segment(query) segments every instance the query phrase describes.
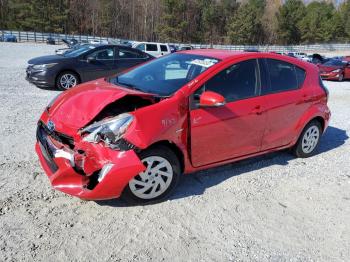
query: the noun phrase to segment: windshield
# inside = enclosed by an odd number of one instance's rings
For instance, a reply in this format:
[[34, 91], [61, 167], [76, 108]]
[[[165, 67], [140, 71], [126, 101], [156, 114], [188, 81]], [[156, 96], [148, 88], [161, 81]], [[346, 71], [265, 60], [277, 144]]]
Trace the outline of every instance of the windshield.
[[64, 53], [63, 56], [68, 57], [77, 57], [86, 52], [95, 48], [97, 46], [91, 45], [82, 45], [82, 46], [76, 49], [73, 48], [73, 49]]
[[139, 90], [144, 92], [156, 94], [162, 96], [169, 96], [203, 72], [212, 66], [219, 62], [219, 60], [210, 57], [188, 54], [172, 54], [153, 60], [146, 64], [140, 66], [126, 73], [110, 79], [110, 82], [119, 85]]
[[325, 63], [323, 64], [326, 66], [342, 66], [345, 64], [340, 60], [332, 60], [328, 61]]

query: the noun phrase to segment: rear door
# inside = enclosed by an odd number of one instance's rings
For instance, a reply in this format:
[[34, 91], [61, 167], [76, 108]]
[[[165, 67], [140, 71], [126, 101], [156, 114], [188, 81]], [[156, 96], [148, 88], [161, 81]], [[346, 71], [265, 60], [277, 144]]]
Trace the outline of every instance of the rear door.
[[311, 104], [310, 98], [312, 95], [312, 90], [304, 87], [304, 82], [306, 75], [305, 70], [285, 61], [270, 59], [263, 59], [261, 64], [264, 64], [264, 73], [268, 80], [266, 86], [262, 86], [262, 95], [266, 97], [267, 124], [262, 144], [262, 150], [280, 147], [289, 144], [295, 138], [296, 132], [296, 127], [299, 120], [303, 114]]
[[[238, 157], [251, 154], [260, 151], [262, 139], [264, 132], [266, 120], [266, 115], [264, 112], [265, 98], [260, 96], [260, 83], [259, 68], [256, 59], [250, 59], [233, 64], [218, 73], [210, 79], [193, 94], [191, 98], [191, 109], [190, 113], [191, 131], [191, 156], [192, 164], [197, 167]], [[212, 108], [206, 107], [198, 107], [199, 98], [203, 91], [212, 91], [220, 94], [225, 97], [226, 103], [224, 106]]]
[[[84, 65], [81, 69], [84, 81], [87, 81], [103, 77], [112, 75], [113, 71], [115, 56], [115, 50], [113, 46], [107, 46], [93, 51], [85, 56], [83, 61]], [[94, 59], [89, 62], [87, 61], [90, 59]]]
[[115, 62], [113, 66], [113, 74], [115, 74], [125, 70], [126, 69], [133, 67], [148, 60], [149, 56], [146, 54], [134, 49], [125, 47], [119, 47], [117, 48], [116, 49], [116, 57]]

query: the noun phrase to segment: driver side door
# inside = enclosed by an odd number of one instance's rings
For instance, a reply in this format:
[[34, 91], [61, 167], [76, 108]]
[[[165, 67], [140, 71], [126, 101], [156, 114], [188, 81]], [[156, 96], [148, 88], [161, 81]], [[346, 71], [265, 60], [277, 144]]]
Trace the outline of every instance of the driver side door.
[[[190, 124], [191, 140], [191, 156], [192, 164], [197, 167], [215, 163], [246, 155], [252, 154], [260, 151], [266, 122], [265, 104], [265, 98], [260, 96], [260, 73], [257, 59], [250, 59], [231, 65], [211, 78], [194, 93], [191, 98]], [[226, 104], [219, 107], [205, 107], [198, 105], [200, 96], [205, 91], [211, 91], [220, 94], [225, 98]]]

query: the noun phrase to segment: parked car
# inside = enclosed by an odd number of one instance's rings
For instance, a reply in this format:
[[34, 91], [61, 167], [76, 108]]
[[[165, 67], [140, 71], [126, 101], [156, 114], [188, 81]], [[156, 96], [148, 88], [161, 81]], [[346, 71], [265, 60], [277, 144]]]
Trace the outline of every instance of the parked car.
[[188, 50], [192, 50], [195, 48], [193, 46], [189, 45], [181, 45], [179, 48], [180, 51]]
[[1, 36], [0, 37], [0, 41], [3, 42], [17, 42], [17, 39], [15, 35], [9, 34], [5, 34]]
[[336, 59], [332, 59], [320, 65], [318, 65], [320, 71], [320, 75], [322, 79], [329, 80], [335, 80], [342, 81], [345, 79], [350, 79], [350, 62], [340, 60]]
[[62, 39], [62, 43], [63, 41], [69, 48], [79, 43], [78, 40], [77, 40], [73, 38], [69, 39]]
[[74, 50], [78, 49], [84, 46], [85, 45], [92, 45], [90, 44], [83, 43], [80, 43], [76, 44], [70, 47], [56, 49], [55, 52], [58, 55], [62, 55], [68, 52], [70, 52]]
[[93, 39], [94, 40], [90, 40], [89, 43], [92, 44], [109, 44], [107, 40]]
[[282, 149], [291, 148], [297, 157], [308, 157], [314, 154], [321, 136], [326, 130], [330, 117], [330, 112], [327, 106], [328, 93], [319, 77], [318, 69], [315, 65], [285, 56], [268, 53], [238, 53], [222, 50], [190, 50], [176, 53], [156, 59], [117, 76], [83, 84], [74, 89], [64, 92], [48, 105], [38, 122], [36, 150], [42, 166], [55, 189], [80, 198], [93, 200], [123, 197], [128, 200], [143, 203], [162, 200], [175, 188], [181, 175]]
[[69, 51], [61, 55], [53, 55], [40, 57], [29, 60], [26, 72], [26, 79], [39, 87], [55, 87], [61, 90], [65, 90], [73, 87], [80, 83], [115, 74], [136, 65], [152, 59], [153, 57], [136, 49], [118, 45], [82, 45], [80, 48]]
[[170, 52], [173, 53], [177, 52], [178, 49], [176, 45], [169, 44]]
[[53, 45], [57, 44], [56, 43], [54, 38], [52, 37], [48, 37], [46, 40], [46, 44]]
[[345, 56], [341, 59], [344, 61], [350, 62], [350, 56]]
[[171, 53], [171, 50], [168, 44], [163, 43], [147, 42], [135, 42], [133, 45], [133, 47], [138, 49], [151, 55], [155, 57], [159, 57]]

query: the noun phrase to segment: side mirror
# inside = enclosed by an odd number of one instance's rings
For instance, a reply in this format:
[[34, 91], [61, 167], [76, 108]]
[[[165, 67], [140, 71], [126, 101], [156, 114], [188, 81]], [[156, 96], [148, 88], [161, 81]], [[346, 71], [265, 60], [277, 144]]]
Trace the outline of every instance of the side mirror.
[[200, 101], [199, 106], [202, 107], [219, 107], [225, 105], [225, 98], [221, 95], [217, 93], [210, 91], [206, 91], [202, 93], [200, 97]]
[[89, 63], [93, 63], [97, 60], [93, 57], [87, 57], [87, 62]]

